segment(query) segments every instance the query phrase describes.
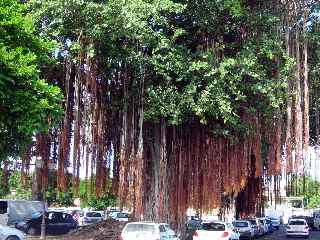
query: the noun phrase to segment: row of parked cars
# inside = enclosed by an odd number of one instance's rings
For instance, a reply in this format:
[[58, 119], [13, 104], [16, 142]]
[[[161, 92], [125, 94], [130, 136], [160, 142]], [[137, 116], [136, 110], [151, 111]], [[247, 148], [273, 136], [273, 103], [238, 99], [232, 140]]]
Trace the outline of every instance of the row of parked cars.
[[[96, 223], [108, 218], [112, 218], [119, 221], [129, 221], [129, 215], [125, 213], [119, 212], [104, 213], [103, 211], [88, 211], [74, 210], [70, 213], [63, 211], [50, 211], [46, 212], [45, 221], [46, 233], [50, 235], [59, 235], [68, 233], [70, 231], [80, 227]], [[17, 222], [15, 225], [16, 228], [27, 234], [32, 235], [39, 235], [41, 231], [42, 215], [41, 213], [34, 213], [31, 218], [26, 220]]]
[[[279, 229], [280, 225], [280, 219], [274, 218], [253, 218], [247, 219], [236, 220], [230, 223], [221, 221], [207, 221], [199, 222], [198, 226], [194, 227], [192, 238], [194, 240], [200, 240], [219, 239], [223, 240], [226, 239], [231, 240], [248, 239], [252, 239], [260, 237], [265, 235], [270, 234], [274, 231]], [[190, 229], [190, 225], [186, 227]], [[191, 239], [191, 237], [188, 238]]]

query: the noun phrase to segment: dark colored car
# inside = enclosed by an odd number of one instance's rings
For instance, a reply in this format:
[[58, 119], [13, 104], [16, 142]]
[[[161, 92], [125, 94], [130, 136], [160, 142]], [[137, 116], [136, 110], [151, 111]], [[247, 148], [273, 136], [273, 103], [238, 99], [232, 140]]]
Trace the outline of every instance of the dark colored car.
[[[68, 233], [69, 231], [77, 228], [77, 224], [76, 222], [71, 215], [66, 213], [60, 212], [48, 212], [47, 211], [45, 220], [46, 230], [46, 234], [53, 235], [59, 235]], [[39, 235], [41, 232], [42, 214], [38, 214], [34, 215], [31, 219], [24, 221], [19, 222], [16, 224], [16, 228], [28, 234], [33, 235]]]

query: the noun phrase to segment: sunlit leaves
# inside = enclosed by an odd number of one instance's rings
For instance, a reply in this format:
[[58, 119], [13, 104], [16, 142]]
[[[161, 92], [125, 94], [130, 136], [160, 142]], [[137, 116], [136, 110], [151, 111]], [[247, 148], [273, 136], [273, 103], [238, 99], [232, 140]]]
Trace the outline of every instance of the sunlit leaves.
[[19, 153], [27, 143], [31, 141], [31, 138], [34, 133], [40, 131], [45, 131], [54, 123], [58, 122], [62, 110], [60, 106], [61, 97], [59, 89], [49, 85], [39, 78], [39, 64], [45, 64], [48, 58], [49, 51], [53, 45], [49, 42], [43, 41], [35, 35], [32, 19], [24, 14], [25, 5], [13, 0], [5, 0], [0, 2], [0, 84], [1, 88], [0, 93], [0, 160], [9, 156], [14, 156]]

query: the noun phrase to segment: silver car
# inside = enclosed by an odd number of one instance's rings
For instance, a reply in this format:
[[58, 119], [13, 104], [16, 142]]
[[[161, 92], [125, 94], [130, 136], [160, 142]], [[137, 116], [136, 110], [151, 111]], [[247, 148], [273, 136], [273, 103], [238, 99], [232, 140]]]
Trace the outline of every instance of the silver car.
[[25, 240], [26, 238], [25, 234], [19, 230], [15, 229], [16, 228], [11, 228], [7, 226], [0, 225], [0, 240]]
[[255, 236], [254, 230], [250, 222], [249, 221], [239, 220], [235, 220], [237, 221], [233, 221], [232, 224], [234, 228], [238, 233], [239, 231], [240, 237], [241, 239], [245, 238], [250, 240], [254, 238]]

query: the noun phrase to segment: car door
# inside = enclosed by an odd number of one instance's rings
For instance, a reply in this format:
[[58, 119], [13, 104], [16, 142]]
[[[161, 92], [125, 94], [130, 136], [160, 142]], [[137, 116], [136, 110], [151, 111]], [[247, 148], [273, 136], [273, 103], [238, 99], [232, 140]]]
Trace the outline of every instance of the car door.
[[5, 239], [5, 235], [4, 230], [1, 226], [0, 224], [0, 239]]
[[69, 214], [64, 214], [63, 219], [62, 230], [63, 228], [63, 233], [68, 233], [71, 229], [75, 229], [76, 227], [76, 223], [72, 216]]
[[50, 214], [52, 215], [49, 218], [47, 230], [48, 234], [54, 235], [58, 235], [63, 233], [64, 225], [63, 217], [63, 213], [55, 212]]

